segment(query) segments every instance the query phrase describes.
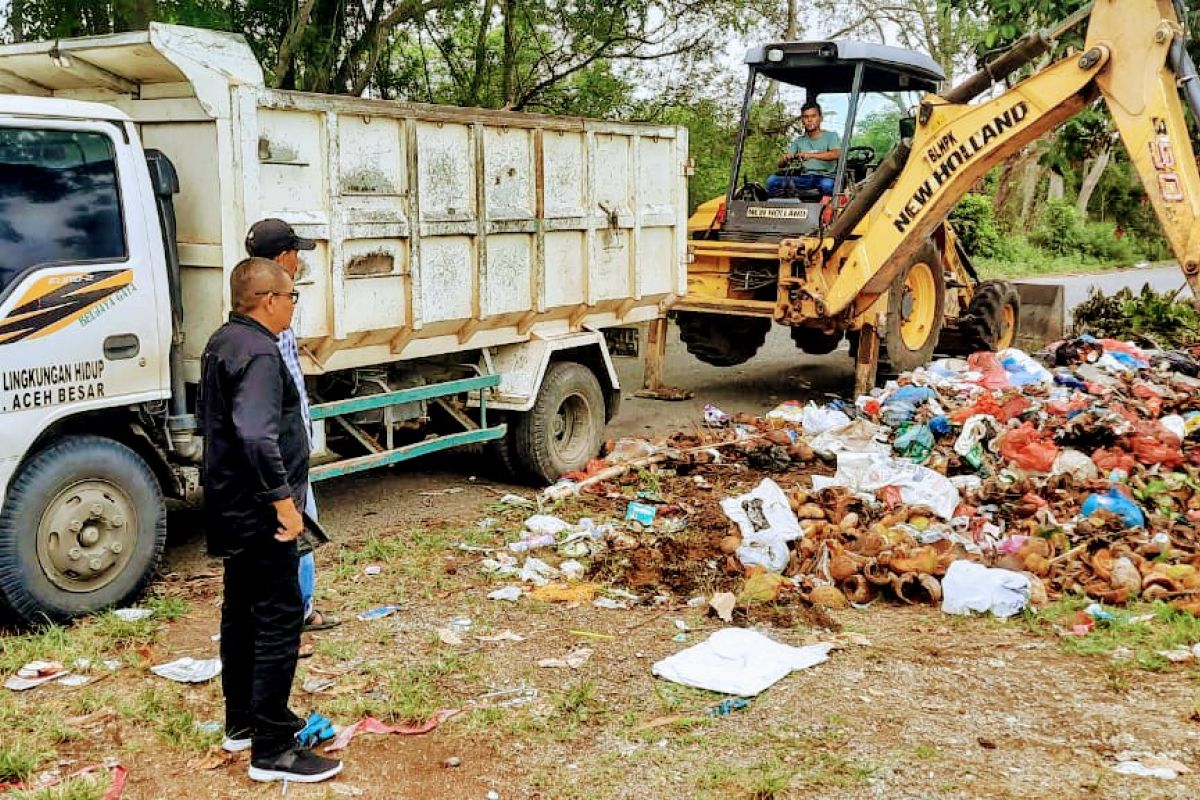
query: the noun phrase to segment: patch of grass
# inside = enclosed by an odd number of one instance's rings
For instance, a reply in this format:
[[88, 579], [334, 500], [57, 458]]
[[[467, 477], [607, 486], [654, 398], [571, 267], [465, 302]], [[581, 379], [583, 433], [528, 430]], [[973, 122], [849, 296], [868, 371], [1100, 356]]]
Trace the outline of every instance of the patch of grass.
[[59, 785], [38, 790], [28, 790], [13, 792], [4, 796], [9, 800], [102, 800], [111, 782], [111, 778], [106, 774], [98, 774], [66, 781]]
[[180, 750], [202, 752], [220, 741], [221, 731], [205, 731], [198, 729], [195, 714], [187, 708], [185, 699], [172, 688], [153, 686], [142, 691], [131, 704], [121, 710], [125, 716], [151, 726], [162, 740], [169, 745]]
[[94, 618], [80, 631], [81, 635], [91, 635], [94, 640], [94, 650], [103, 653], [111, 653], [116, 650], [135, 648], [152, 644], [159, 636], [159, 626], [154, 617], [135, 621], [124, 621], [110, 611]]
[[145, 606], [153, 610], [155, 619], [166, 621], [175, 621], [185, 616], [190, 610], [190, 605], [184, 598], [169, 596], [152, 596], [146, 600]]
[[732, 767], [723, 763], [711, 763], [701, 774], [697, 780], [697, 787], [704, 792], [703, 796], [712, 799], [734, 797], [750, 800], [782, 800], [792, 785], [793, 768], [778, 757], [773, 756], [746, 767]]
[[15, 672], [28, 662], [36, 660], [59, 661], [65, 664], [70, 664], [76, 659], [85, 655], [81, 646], [79, 633], [73, 629], [55, 625], [52, 625], [26, 633], [0, 637], [0, 673], [7, 675]]
[[574, 729], [586, 723], [596, 717], [601, 707], [596, 695], [596, 689], [595, 684], [588, 680], [582, 680], [577, 683], [568, 687], [556, 697], [554, 702], [555, 714], [567, 727]]
[[26, 780], [40, 764], [48, 760], [53, 754], [49, 751], [40, 749], [25, 741], [17, 740], [0, 745], [0, 784], [13, 781], [21, 782]]
[[1126, 694], [1132, 685], [1132, 666], [1122, 663], [1110, 663], [1105, 666], [1104, 674], [1106, 687], [1116, 694]]
[[940, 753], [936, 746], [927, 743], [923, 743], [914, 748], [913, 755], [916, 759], [928, 761], [937, 759]]
[[[1125, 648], [1133, 653], [1130, 663], [1143, 670], [1157, 671], [1169, 668], [1170, 662], [1157, 653], [1183, 647], [1188, 647], [1200, 640], [1200, 619], [1189, 613], [1177, 611], [1164, 602], [1135, 602], [1124, 608], [1106, 608], [1119, 618], [1111, 621], [1097, 621], [1095, 628], [1086, 635], [1061, 637], [1061, 646], [1065, 652], [1078, 655], [1110, 657], [1116, 650]], [[1022, 621], [1029, 630], [1039, 634], [1059, 636], [1062, 630], [1070, 627], [1075, 616], [1092, 602], [1087, 597], [1068, 597], [1047, 606], [1037, 613], [1026, 611]], [[1128, 622], [1130, 618], [1149, 614], [1154, 616], [1146, 622]]]

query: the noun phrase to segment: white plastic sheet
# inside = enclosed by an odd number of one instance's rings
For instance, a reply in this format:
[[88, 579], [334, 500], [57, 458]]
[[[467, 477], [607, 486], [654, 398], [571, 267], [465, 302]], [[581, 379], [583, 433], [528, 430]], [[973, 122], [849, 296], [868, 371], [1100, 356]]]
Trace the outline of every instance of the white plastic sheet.
[[722, 500], [721, 507], [725, 514], [738, 525], [742, 535], [742, 545], [735, 551], [739, 559], [745, 566], [762, 566], [773, 572], [781, 572], [787, 565], [790, 556], [787, 543], [800, 537], [802, 533], [798, 520], [792, 510], [786, 494], [773, 480], [766, 478], [748, 494]]
[[844, 486], [856, 493], [874, 494], [886, 486], [896, 486], [899, 490], [905, 504], [925, 506], [931, 509], [944, 520], [950, 520], [960, 501], [959, 492], [947, 477], [925, 467], [906, 461], [896, 460], [880, 454], [843, 452], [837, 455], [837, 469], [834, 477], [812, 476], [813, 488], [818, 491], [833, 486]]
[[739, 628], [726, 628], [714, 632], [707, 640], [657, 662], [652, 666], [652, 674], [670, 681], [695, 688], [746, 697], [757, 695], [795, 670], [805, 669], [826, 661], [833, 644], [823, 643], [797, 648], [779, 643], [756, 631]]
[[1000, 618], [1007, 618], [1021, 612], [1030, 601], [1031, 587], [1028, 577], [1020, 573], [998, 568], [992, 568], [973, 562], [959, 560], [951, 563], [942, 583], [943, 598], [942, 612], [958, 615], [989, 612]]

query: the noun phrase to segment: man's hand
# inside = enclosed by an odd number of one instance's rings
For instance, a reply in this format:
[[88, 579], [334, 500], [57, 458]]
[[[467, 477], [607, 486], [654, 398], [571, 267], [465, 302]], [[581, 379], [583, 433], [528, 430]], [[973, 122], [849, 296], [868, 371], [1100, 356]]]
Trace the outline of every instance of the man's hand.
[[273, 503], [276, 510], [279, 527], [274, 539], [281, 542], [288, 542], [296, 540], [302, 532], [304, 528], [303, 518], [297, 507], [293, 498], [289, 497]]

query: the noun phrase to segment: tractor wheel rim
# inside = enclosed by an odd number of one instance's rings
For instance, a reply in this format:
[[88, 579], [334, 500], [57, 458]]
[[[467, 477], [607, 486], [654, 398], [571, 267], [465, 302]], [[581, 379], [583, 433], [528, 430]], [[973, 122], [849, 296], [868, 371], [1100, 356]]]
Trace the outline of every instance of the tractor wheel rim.
[[116, 485], [104, 480], [83, 480], [67, 486], [54, 497], [43, 512], [37, 532], [36, 547], [39, 565], [47, 579], [59, 589], [80, 593], [96, 591], [112, 582], [124, 569], [131, 557], [137, 537], [138, 524], [135, 507], [130, 497]]
[[936, 284], [931, 267], [923, 262], [918, 262], [910, 268], [905, 278], [903, 297], [900, 310], [901, 318], [901, 337], [906, 347], [912, 350], [920, 350], [927, 342], [932, 332], [938, 311], [936, 301]]
[[1015, 338], [1015, 312], [1011, 304], [1006, 304], [1002, 309], [1000, 319], [1000, 328], [996, 344], [996, 349], [1001, 350], [1011, 347]]

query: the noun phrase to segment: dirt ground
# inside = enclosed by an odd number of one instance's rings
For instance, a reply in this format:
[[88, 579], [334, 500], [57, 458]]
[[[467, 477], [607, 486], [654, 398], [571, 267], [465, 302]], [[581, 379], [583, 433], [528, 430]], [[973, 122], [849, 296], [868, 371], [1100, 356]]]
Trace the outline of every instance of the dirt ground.
[[[441, 800], [497, 797], [554, 799], [768, 798], [1196, 798], [1200, 779], [1192, 772], [1171, 780], [1120, 775], [1112, 767], [1122, 759], [1164, 755], [1200, 772], [1200, 668], [1143, 657], [1154, 637], [1135, 626], [1096, 642], [1064, 637], [1061, 613], [1010, 620], [952, 618], [933, 608], [889, 604], [810, 615], [766, 615], [744, 622], [789, 645], [837, 641], [829, 661], [785, 678], [741, 709], [719, 717], [706, 713], [723, 698], [651, 677], [652, 663], [702, 640], [723, 625], [682, 594], [620, 611], [534, 601], [498, 602], [486, 595], [507, 583], [480, 572], [481, 547], [496, 547], [515, 535], [526, 513], [496, 503], [506, 491], [534, 492], [490, 481], [475, 455], [457, 454], [399, 469], [353, 476], [317, 487], [323, 522], [336, 540], [318, 553], [319, 605], [346, 620], [338, 629], [308, 637], [316, 653], [301, 663], [293, 697], [297, 712], [321, 711], [342, 726], [368, 714], [394, 722], [426, 719], [444, 708], [461, 712], [423, 736], [362, 735], [344, 751], [346, 770], [332, 785], [286, 787], [287, 796]], [[130, 770], [125, 799], [279, 797], [282, 787], [249, 782], [245, 755], [225, 757], [213, 748], [219, 737], [196, 726], [221, 719], [220, 681], [181, 687], [150, 674], [147, 666], [183, 656], [214, 657], [219, 613], [219, 565], [203, 555], [197, 518], [173, 513], [167, 565], [145, 604], [159, 611], [154, 619], [126, 625], [108, 615], [62, 630], [0, 636], [0, 672], [7, 675], [31, 658], [116, 658], [121, 667], [78, 689], [52, 684], [21, 694], [0, 690], [0, 781], [13, 766], [65, 772], [114, 757]], [[717, 375], [673, 351], [666, 378], [697, 390], [694, 401], [670, 406], [627, 399], [613, 435], [688, 428], [704, 401], [755, 414], [785, 398], [804, 399], [848, 390], [848, 369], [797, 354], [786, 339], [786, 358]], [[625, 501], [590, 500], [553, 509], [567, 518], [620, 514]], [[760, 477], [732, 472], [713, 481], [715, 492], [745, 491]], [[584, 647], [593, 653], [579, 669], [536, 666]], [[389, 602], [403, 607], [391, 616], [366, 623], [354, 618], [360, 611]], [[458, 617], [471, 620], [459, 644], [446, 644], [438, 633]], [[726, 521], [694, 514], [689, 527], [718, 537]], [[628, 362], [618, 366], [630, 397], [641, 372]], [[702, 576], [719, 574], [719, 564], [700, 550]], [[38, 800], [100, 798], [97, 794], [37, 794]], [[505, 691], [522, 702], [505, 706], [486, 696]], [[332, 684], [313, 695], [301, 687], [318, 679]], [[601, 577], [626, 582], [629, 574], [616, 568]], [[803, 477], [789, 472], [777, 478], [786, 488]], [[522, 640], [480, 641], [509, 631]]]
[[[1120, 757], [1163, 755], [1200, 769], [1199, 670], [1189, 666], [1149, 672], [1102, 655], [1068, 655], [1053, 625], [948, 617], [932, 608], [885, 606], [830, 612], [841, 633], [806, 626], [764, 625], [763, 631], [788, 644], [840, 640], [829, 661], [787, 677], [739, 711], [715, 718], [704, 712], [722, 698], [651, 677], [651, 663], [701, 640], [722, 624], [679, 596], [664, 604], [615, 611], [523, 600], [514, 604], [485, 599], [501, 583], [479, 573], [481, 554], [463, 551], [458, 544], [495, 545], [514, 532], [525, 512], [505, 511], [494, 502], [505, 488], [453, 472], [403, 478], [406, 492], [395, 495], [385, 481], [347, 480], [320, 491], [325, 520], [339, 541], [318, 553], [322, 605], [347, 620], [341, 627], [312, 637], [317, 654], [302, 663], [295, 698], [297, 711], [320, 710], [342, 725], [366, 713], [398, 719], [424, 718], [445, 707], [462, 712], [423, 736], [362, 736], [345, 750], [346, 770], [335, 785], [287, 787], [296, 797], [485, 798], [491, 790], [503, 798], [1135, 798], [1194, 798], [1200, 782], [1192, 773], [1173, 780], [1118, 775], [1111, 769]], [[142, 647], [129, 635], [114, 650], [125, 665], [107, 679], [73, 690], [53, 685], [2, 698], [11, 719], [49, 714], [73, 732], [52, 736], [54, 758], [84, 764], [115, 756], [130, 769], [126, 798], [254, 798], [278, 795], [280, 788], [255, 785], [245, 776], [246, 756], [217, 757], [210, 739], [181, 733], [180, 726], [221, 718], [218, 682], [182, 689], [148, 673], [144, 664], [216, 653], [219, 583], [214, 564], [202, 555], [187, 516], [172, 521], [179, 536], [156, 596], [183, 603], [175, 621], [141, 623]], [[481, 695], [517, 687], [537, 690], [531, 703], [489, 708]], [[581, 647], [594, 651], [579, 670], [537, 667], [537, 662]], [[436, 631], [458, 616], [472, 620], [461, 645], [443, 644]], [[387, 601], [404, 606], [392, 617], [361, 623], [354, 614]], [[313, 696], [298, 687], [311, 678], [332, 678], [333, 687]], [[560, 508], [565, 516], [596, 512], [592, 501]], [[478, 641], [510, 630], [524, 641]], [[4, 639], [5, 658], [16, 655], [17, 636]], [[91, 629], [86, 622], [64, 635], [85, 636]], [[495, 527], [481, 532], [478, 521], [491, 517]], [[363, 572], [368, 563], [382, 568], [376, 577]], [[785, 486], [801, 478], [789, 473], [778, 480]]]

